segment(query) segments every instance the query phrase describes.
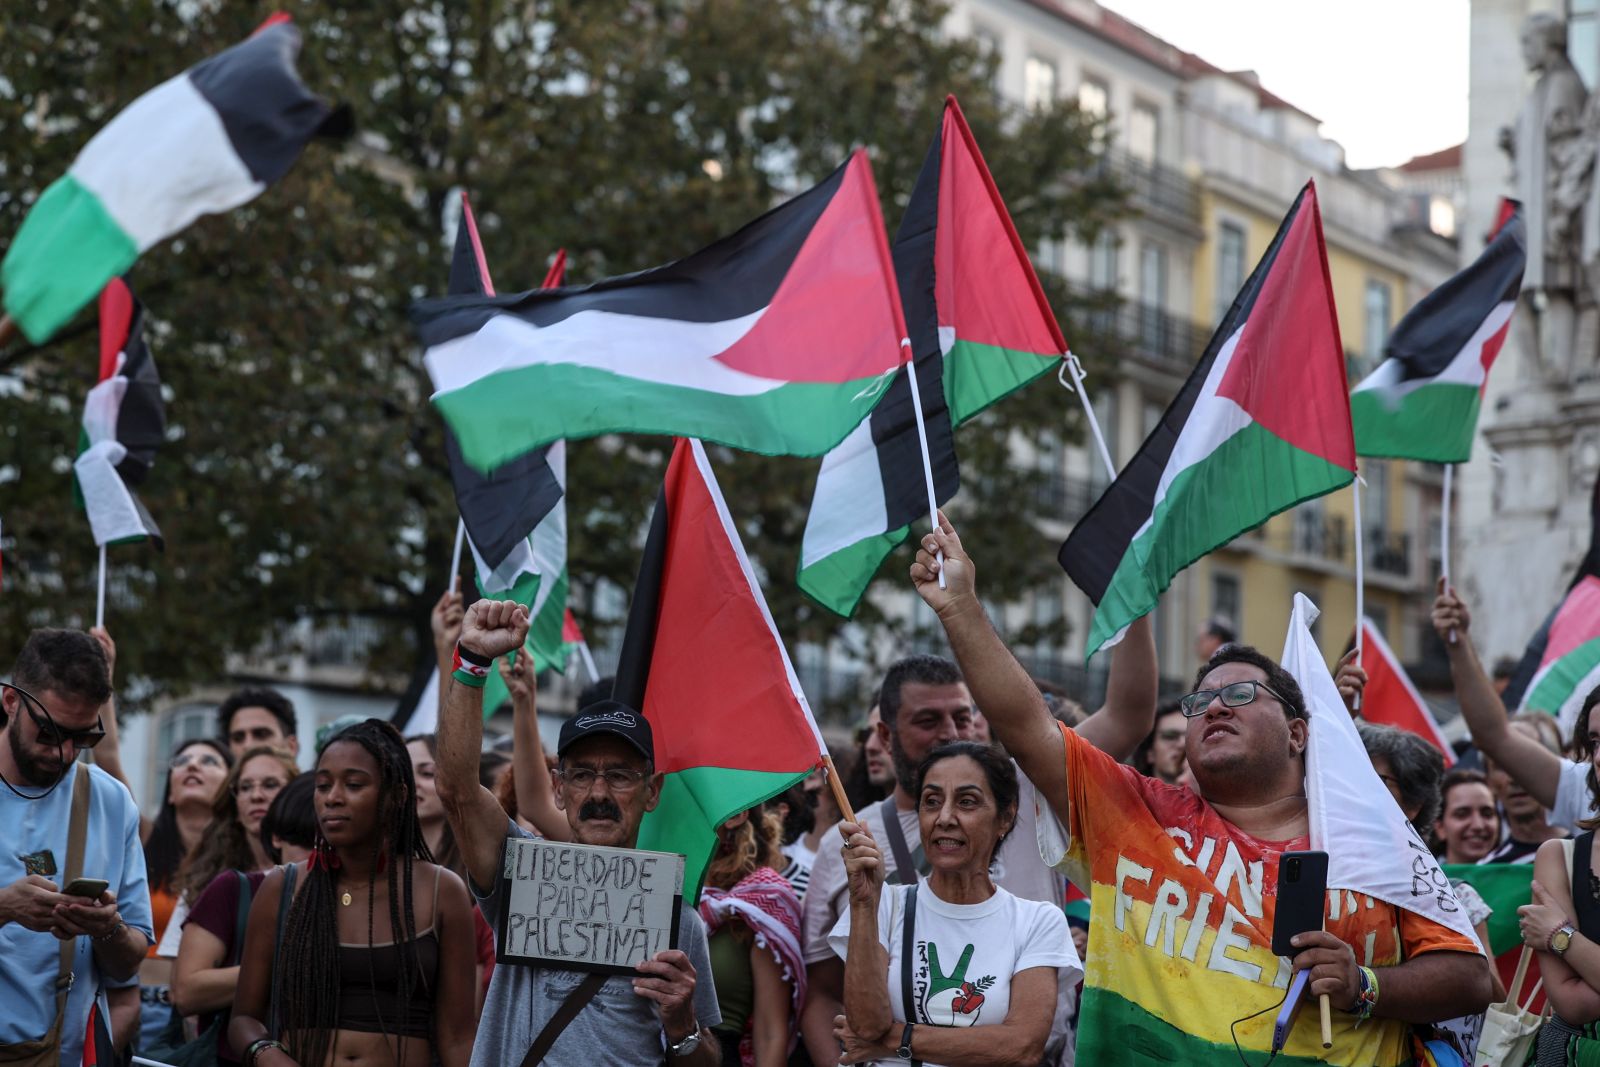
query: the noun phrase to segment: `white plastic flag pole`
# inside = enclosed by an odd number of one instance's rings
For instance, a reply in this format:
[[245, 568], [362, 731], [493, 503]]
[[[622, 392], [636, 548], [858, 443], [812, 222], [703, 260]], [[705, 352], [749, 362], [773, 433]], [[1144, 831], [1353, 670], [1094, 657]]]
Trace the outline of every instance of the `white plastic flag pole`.
[[[930, 521], [935, 530], [940, 528], [936, 496], [919, 386], [915, 370], [914, 354], [906, 363], [908, 378], [913, 404], [924, 473]], [[947, 588], [943, 569], [944, 557], [940, 550], [936, 553], [940, 568], [937, 576], [940, 589]], [[903, 338], [901, 343], [903, 348], [910, 349], [909, 338]]]
[[600, 676], [591, 652], [585, 640], [577, 644], [577, 648], [592, 683], [600, 681]]
[[[1070, 350], [1063, 354], [1063, 365], [1058, 371], [1058, 380], [1064, 386], [1078, 395], [1099, 454], [1105, 466], [1108, 478], [1114, 481], [1117, 475], [1117, 471], [1106, 443], [1102, 430], [1083, 386], [1086, 377], [1076, 356]], [[1071, 384], [1062, 376], [1063, 372], [1071, 375]]]
[[465, 536], [465, 530], [464, 519], [458, 519], [458, 525], [455, 538], [450, 573], [451, 577], [450, 588], [451, 593], [459, 592], [460, 582], [460, 569], [463, 552]]
[[[1353, 497], [1353, 515], [1355, 531], [1354, 545], [1355, 593], [1355, 637], [1356, 665], [1361, 666], [1363, 647], [1364, 613], [1364, 530], [1361, 513], [1361, 494], [1362, 480], [1358, 471], [1352, 483]], [[1360, 712], [1361, 698], [1358, 693], [1355, 702], [1355, 711]]]
[[[1441, 517], [1441, 574], [1447, 590], [1451, 589], [1450, 578], [1450, 521], [1452, 502], [1453, 474], [1453, 464], [1446, 463], [1444, 467], [1443, 474]], [[1449, 644], [1457, 644], [1457, 633], [1453, 628], [1448, 635]]]
[[96, 618], [96, 627], [103, 628], [104, 624], [107, 580], [107, 548], [102, 544], [99, 549], [98, 584]]

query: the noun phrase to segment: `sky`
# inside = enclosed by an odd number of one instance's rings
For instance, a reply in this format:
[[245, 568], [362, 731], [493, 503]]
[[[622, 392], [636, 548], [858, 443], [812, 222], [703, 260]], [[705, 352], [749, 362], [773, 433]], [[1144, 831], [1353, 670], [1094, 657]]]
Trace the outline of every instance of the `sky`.
[[1337, 5], [1291, 0], [1099, 0], [1102, 4], [1173, 44], [1227, 70], [1256, 70], [1265, 88], [1323, 121], [1322, 134], [1344, 145], [1348, 165], [1357, 168], [1387, 166], [1464, 141], [1467, 130], [1469, 0], [1343, 0]]

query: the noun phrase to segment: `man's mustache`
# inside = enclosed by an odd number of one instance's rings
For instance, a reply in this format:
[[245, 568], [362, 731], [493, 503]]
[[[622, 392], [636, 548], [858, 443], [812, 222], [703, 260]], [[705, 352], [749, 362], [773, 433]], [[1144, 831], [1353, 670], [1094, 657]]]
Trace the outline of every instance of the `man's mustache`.
[[593, 819], [607, 819], [618, 822], [622, 821], [622, 814], [620, 809], [613, 801], [605, 799], [593, 799], [585, 802], [580, 809], [579, 816], [580, 820], [585, 821]]

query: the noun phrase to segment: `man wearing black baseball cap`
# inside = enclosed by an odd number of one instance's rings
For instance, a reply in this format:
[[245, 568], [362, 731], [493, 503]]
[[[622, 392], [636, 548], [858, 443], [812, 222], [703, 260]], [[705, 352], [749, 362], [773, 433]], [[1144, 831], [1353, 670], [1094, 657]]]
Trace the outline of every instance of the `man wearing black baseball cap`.
[[[473, 1067], [521, 1063], [537, 1045], [544, 1051], [530, 1058], [544, 1064], [624, 1067], [661, 1061], [710, 1067], [720, 1062], [719, 1045], [709, 1031], [721, 1021], [703, 925], [693, 904], [679, 910], [677, 948], [638, 964], [636, 976], [612, 976], [597, 988], [580, 988], [586, 973], [520, 965], [497, 966], [482, 1010], [472, 1057]], [[479, 600], [466, 610], [440, 720], [437, 789], [471, 877], [472, 890], [491, 925], [500, 922], [500, 872], [507, 837], [532, 837], [506, 816], [495, 797], [479, 783], [477, 769], [482, 740], [482, 687], [496, 657], [523, 647], [528, 631], [527, 609], [512, 601]], [[566, 814], [572, 840], [585, 845], [633, 848], [643, 816], [657, 806], [661, 788], [650, 725], [642, 713], [612, 699], [586, 706], [562, 726], [557, 749], [559, 765], [556, 803]], [[568, 999], [585, 1004], [574, 1015], [560, 1011]]]

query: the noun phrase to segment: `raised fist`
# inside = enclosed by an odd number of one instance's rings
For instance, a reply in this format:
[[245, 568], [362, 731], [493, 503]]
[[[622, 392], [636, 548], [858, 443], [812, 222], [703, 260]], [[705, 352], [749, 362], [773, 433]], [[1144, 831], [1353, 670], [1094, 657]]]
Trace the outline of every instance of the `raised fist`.
[[458, 640], [462, 647], [487, 659], [492, 659], [523, 646], [529, 629], [529, 615], [526, 607], [512, 600], [498, 601], [480, 598], [466, 610]]

